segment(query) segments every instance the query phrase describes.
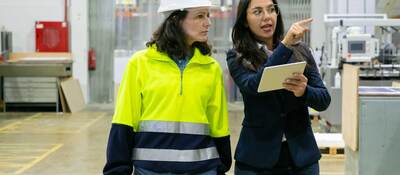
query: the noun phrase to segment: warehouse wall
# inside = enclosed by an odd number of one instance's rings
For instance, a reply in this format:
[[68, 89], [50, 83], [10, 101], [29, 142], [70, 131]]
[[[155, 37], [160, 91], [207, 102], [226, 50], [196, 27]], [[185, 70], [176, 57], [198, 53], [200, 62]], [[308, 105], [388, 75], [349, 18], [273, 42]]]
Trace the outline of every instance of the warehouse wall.
[[[0, 27], [3, 26], [13, 33], [13, 52], [35, 52], [35, 29], [34, 27], [35, 21], [64, 21], [64, 0], [36, 0], [32, 1], [22, 0], [0, 0]], [[79, 79], [85, 99], [88, 102], [88, 75], [87, 62], [88, 40], [88, 7], [87, 0], [69, 0], [69, 19], [71, 27], [70, 36], [70, 44], [74, 62], [73, 67], [73, 76]]]
[[64, 0], [36, 0], [32, 1], [22, 0], [0, 0], [0, 27], [4, 26], [9, 31], [13, 32], [13, 47], [14, 51], [19, 52], [31, 52], [35, 50], [35, 32], [34, 27], [35, 21], [60, 21], [64, 20]]

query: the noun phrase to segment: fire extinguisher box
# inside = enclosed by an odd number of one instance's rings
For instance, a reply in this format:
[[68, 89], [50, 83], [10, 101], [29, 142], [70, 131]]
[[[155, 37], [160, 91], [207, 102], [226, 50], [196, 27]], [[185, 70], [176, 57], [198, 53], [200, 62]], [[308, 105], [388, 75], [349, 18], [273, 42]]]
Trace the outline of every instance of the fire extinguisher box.
[[37, 21], [35, 25], [36, 33], [36, 51], [39, 52], [69, 52], [69, 31], [67, 22], [59, 22], [41, 21]]

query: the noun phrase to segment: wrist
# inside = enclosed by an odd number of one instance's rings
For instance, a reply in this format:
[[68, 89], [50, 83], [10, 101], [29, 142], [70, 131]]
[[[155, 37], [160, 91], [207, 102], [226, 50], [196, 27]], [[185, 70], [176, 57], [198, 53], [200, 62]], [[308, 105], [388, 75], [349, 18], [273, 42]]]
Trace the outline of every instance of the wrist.
[[286, 39], [285, 37], [281, 42], [285, 47], [289, 48], [290, 45]]

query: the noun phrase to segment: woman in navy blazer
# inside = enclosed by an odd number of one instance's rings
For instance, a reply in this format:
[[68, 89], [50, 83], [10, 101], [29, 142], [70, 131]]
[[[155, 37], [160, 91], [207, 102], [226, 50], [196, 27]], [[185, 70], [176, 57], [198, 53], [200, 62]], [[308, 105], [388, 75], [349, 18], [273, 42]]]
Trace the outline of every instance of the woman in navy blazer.
[[[309, 117], [308, 106], [322, 112], [330, 105], [330, 96], [321, 79], [317, 66], [309, 49], [304, 43], [299, 42], [307, 31], [312, 19], [303, 20], [293, 24], [283, 38], [284, 28], [282, 19], [276, 0], [240, 0], [237, 11], [237, 18], [233, 28], [232, 37], [234, 48], [227, 53], [227, 62], [230, 73], [243, 96], [245, 117], [242, 124], [242, 128], [235, 154], [236, 163], [235, 174], [240, 175], [276, 174], [319, 175], [319, 166], [318, 162], [321, 156], [313, 134]], [[297, 73], [283, 81], [284, 89], [261, 93], [257, 92], [262, 73], [265, 67], [295, 62], [306, 61], [307, 65], [304, 73]]]

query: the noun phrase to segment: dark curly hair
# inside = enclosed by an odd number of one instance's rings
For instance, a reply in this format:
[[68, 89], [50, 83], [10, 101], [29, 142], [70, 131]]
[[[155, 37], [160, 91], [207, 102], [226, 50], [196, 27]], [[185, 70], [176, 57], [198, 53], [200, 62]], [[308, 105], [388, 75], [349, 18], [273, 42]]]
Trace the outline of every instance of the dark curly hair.
[[171, 57], [179, 58], [180, 59], [184, 57], [190, 50], [194, 48], [198, 48], [203, 55], [211, 55], [211, 46], [206, 42], [194, 42], [191, 46], [187, 46], [186, 41], [185, 34], [181, 25], [182, 21], [187, 17], [188, 11], [184, 10], [178, 10], [173, 12], [169, 15], [155, 32], [154, 32], [150, 41], [146, 43], [146, 46], [149, 47], [154, 44], [157, 46], [157, 51], [167, 53]]

